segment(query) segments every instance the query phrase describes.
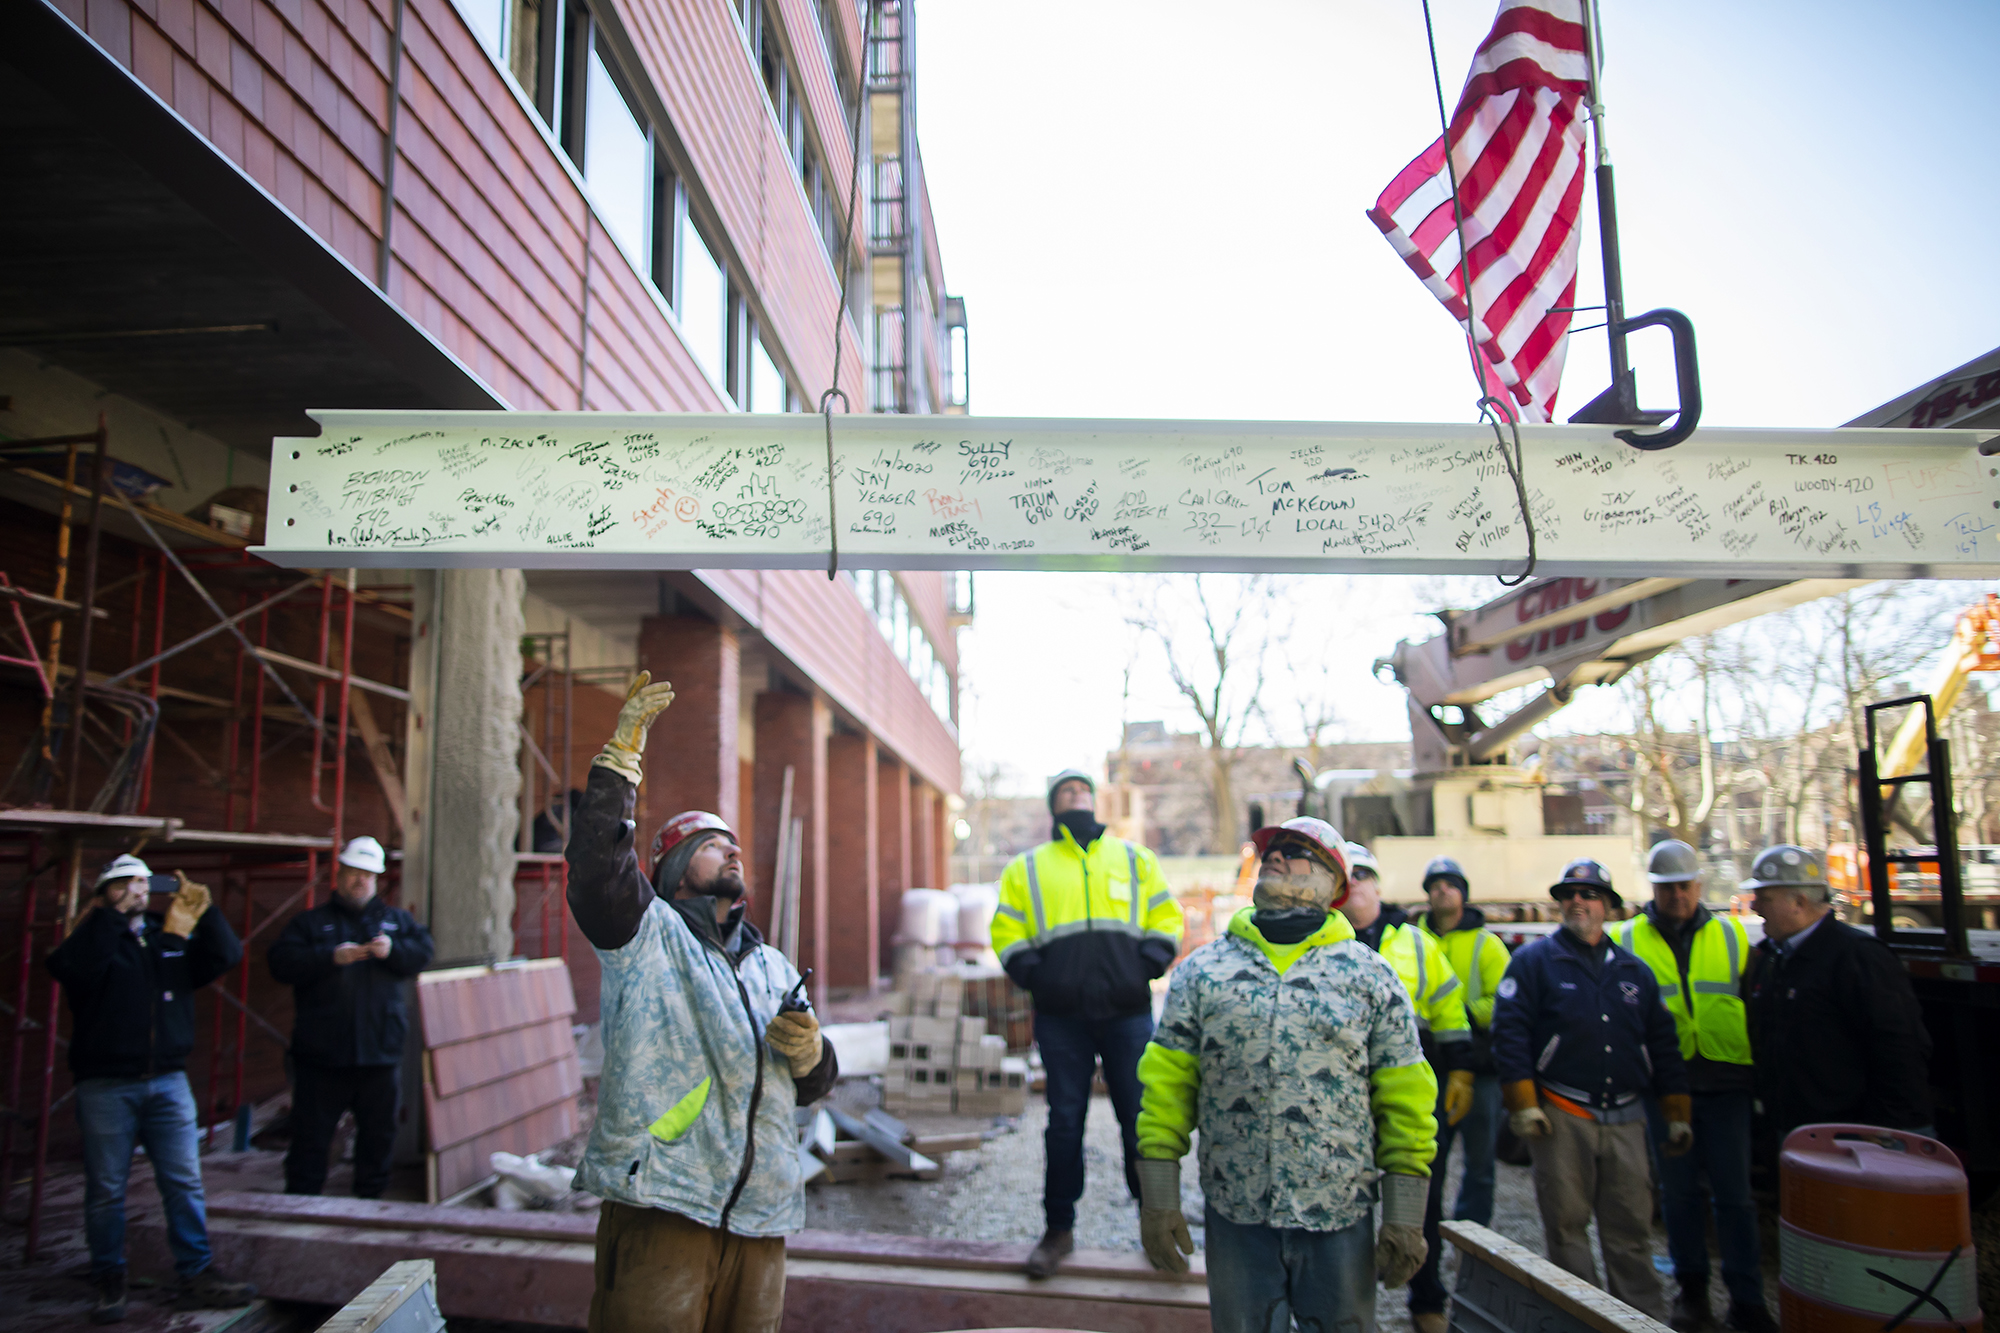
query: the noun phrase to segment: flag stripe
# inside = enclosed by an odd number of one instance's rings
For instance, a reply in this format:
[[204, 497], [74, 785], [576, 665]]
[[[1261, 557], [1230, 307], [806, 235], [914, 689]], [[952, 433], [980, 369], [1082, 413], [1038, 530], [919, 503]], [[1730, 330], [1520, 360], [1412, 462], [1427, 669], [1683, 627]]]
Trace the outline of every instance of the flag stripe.
[[[1469, 333], [1489, 391], [1502, 385], [1524, 420], [1550, 420], [1567, 348], [1570, 312], [1552, 308], [1573, 305], [1585, 164], [1581, 104], [1588, 83], [1580, 0], [1505, 0], [1477, 51], [1448, 132], [1451, 168], [1446, 165], [1447, 138], [1434, 142], [1391, 181], [1368, 214], [1411, 270]], [[1458, 172], [1458, 209], [1453, 207], [1451, 170]], [[1464, 289], [1468, 270], [1471, 284], [1471, 319]]]

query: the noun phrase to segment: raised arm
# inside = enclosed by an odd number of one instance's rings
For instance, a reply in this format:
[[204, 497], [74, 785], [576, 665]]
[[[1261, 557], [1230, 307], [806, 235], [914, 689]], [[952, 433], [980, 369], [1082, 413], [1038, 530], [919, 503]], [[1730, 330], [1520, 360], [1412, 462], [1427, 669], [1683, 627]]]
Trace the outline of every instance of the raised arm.
[[633, 816], [647, 730], [654, 719], [674, 698], [669, 683], [651, 684], [649, 673], [641, 671], [630, 686], [613, 735], [592, 763], [585, 791], [574, 812], [571, 833], [565, 855], [569, 868], [567, 899], [583, 933], [594, 946], [610, 951], [631, 942], [654, 892], [637, 859]]

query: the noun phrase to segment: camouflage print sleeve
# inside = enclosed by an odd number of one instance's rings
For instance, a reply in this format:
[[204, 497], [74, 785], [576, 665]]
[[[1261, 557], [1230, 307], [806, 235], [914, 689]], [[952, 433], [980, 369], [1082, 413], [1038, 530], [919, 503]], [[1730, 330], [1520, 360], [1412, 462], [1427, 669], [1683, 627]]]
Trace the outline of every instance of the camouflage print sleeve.
[[1172, 974], [1161, 1018], [1151, 1040], [1165, 1050], [1198, 1056], [1202, 1029], [1199, 999], [1201, 968], [1194, 958], [1184, 961]]

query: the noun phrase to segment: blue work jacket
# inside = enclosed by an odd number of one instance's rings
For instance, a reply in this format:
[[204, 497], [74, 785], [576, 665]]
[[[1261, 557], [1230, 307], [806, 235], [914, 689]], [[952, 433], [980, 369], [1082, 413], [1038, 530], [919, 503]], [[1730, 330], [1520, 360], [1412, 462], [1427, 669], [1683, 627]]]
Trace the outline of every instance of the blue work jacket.
[[[1652, 968], [1612, 942], [1608, 932], [1596, 946], [1587, 946], [1565, 929], [1518, 949], [1497, 989], [1491, 1047], [1503, 1085], [1526, 1079], [1615, 1123], [1643, 1115], [1643, 1096], [1686, 1095], [1688, 1082], [1673, 1020], [1663, 1003]], [[1596, 955], [1595, 975], [1584, 953]]]

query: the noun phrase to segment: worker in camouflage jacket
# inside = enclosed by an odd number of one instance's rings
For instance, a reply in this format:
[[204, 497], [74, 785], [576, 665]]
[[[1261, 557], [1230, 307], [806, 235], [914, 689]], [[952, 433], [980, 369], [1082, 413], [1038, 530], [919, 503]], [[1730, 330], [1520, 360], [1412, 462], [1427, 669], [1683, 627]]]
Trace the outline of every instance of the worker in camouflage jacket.
[[641, 672], [628, 692], [615, 733], [593, 764], [567, 849], [569, 906], [600, 960], [604, 1060], [596, 1120], [575, 1183], [604, 1200], [597, 1227], [589, 1333], [776, 1333], [783, 1319], [785, 1235], [802, 1227], [805, 1212], [794, 1108], [822, 1097], [837, 1076], [836, 1058], [808, 1007], [786, 1003], [801, 981], [790, 962], [746, 920], [741, 852], [730, 826], [707, 811], [683, 811], [664, 822], [643, 865], [635, 849], [633, 812], [648, 727], [672, 700], [671, 687]]
[[[1376, 1285], [1406, 1284], [1426, 1255], [1422, 1227], [1435, 1142], [1436, 1077], [1422, 1053], [1410, 994], [1391, 965], [1359, 940], [1337, 908], [1349, 892], [1342, 838], [1322, 820], [1298, 819], [1255, 834], [1262, 864], [1251, 907], [1237, 913], [1224, 936], [1197, 950], [1174, 971], [1160, 1025], [1139, 1064], [1144, 1087], [1139, 1125], [1142, 1242], [1156, 1268], [1184, 1272], [1193, 1246], [1181, 1208], [1180, 1164], [1196, 1128], [1201, 1132], [1200, 1170], [1212, 1326], [1220, 1333], [1264, 1333], [1271, 1328], [1373, 1328]], [[1381, 1233], [1374, 1231], [1376, 1198], [1384, 1209]]]

